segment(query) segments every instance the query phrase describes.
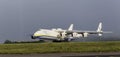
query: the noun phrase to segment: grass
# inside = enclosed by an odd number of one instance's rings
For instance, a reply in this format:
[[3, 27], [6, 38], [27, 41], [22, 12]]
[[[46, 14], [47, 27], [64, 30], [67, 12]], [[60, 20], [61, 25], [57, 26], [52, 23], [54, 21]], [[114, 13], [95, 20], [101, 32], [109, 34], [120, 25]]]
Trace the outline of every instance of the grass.
[[39, 53], [80, 53], [95, 52], [120, 52], [120, 41], [112, 41], [114, 42], [110, 41], [112, 42], [69, 42], [55, 43], [31, 43], [17, 44], [0, 44], [0, 54], [24, 54]]

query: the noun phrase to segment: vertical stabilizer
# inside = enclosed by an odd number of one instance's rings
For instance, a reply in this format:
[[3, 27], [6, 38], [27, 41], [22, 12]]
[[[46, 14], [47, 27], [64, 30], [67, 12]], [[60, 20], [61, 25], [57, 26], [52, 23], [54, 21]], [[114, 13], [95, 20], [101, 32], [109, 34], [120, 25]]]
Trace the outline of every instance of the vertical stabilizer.
[[100, 22], [98, 26], [97, 32], [102, 32], [102, 22]]
[[69, 30], [73, 30], [73, 25], [72, 23], [68, 29]]

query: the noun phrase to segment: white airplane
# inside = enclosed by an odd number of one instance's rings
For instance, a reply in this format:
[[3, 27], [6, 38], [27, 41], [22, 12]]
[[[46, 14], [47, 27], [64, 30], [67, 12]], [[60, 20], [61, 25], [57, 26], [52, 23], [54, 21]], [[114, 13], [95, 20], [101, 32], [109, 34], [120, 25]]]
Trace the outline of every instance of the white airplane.
[[85, 31], [77, 30], [73, 30], [73, 24], [71, 24], [69, 28], [67, 29], [69, 30], [64, 30], [60, 28], [56, 29], [50, 29], [52, 30], [48, 29], [41, 29], [35, 32], [31, 37], [33, 39], [37, 39], [46, 40], [59, 41], [69, 41], [82, 37], [88, 37], [89, 34], [98, 34], [98, 36], [102, 36], [103, 33], [112, 33], [110, 32], [103, 32], [102, 29], [102, 23], [100, 22], [98, 26], [98, 29], [95, 31]]

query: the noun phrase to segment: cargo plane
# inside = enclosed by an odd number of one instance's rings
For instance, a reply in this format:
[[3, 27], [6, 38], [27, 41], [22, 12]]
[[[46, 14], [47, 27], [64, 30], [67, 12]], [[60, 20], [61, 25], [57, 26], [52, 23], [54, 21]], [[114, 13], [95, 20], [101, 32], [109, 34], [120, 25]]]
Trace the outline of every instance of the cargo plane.
[[69, 28], [66, 30], [60, 28], [56, 29], [40, 29], [37, 31], [32, 35], [31, 36], [32, 39], [36, 39], [45, 40], [60, 41], [71, 41], [78, 38], [84, 37], [88, 37], [88, 35], [93, 34], [97, 34], [98, 36], [102, 36], [103, 33], [113, 33], [108, 31], [106, 32], [102, 31], [102, 22], [100, 22], [96, 31], [87, 31], [77, 30], [73, 30], [73, 24], [71, 24]]

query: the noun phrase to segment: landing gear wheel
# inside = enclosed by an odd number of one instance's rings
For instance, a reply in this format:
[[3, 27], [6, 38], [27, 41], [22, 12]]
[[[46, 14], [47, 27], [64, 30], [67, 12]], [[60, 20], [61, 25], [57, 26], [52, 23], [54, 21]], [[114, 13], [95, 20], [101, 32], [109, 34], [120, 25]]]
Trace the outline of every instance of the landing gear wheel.
[[53, 42], [61, 42], [63, 41], [57, 40], [53, 40]]

